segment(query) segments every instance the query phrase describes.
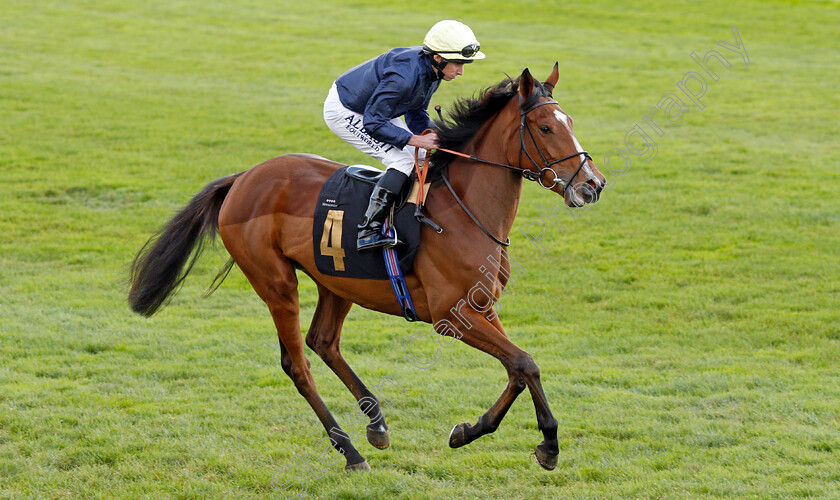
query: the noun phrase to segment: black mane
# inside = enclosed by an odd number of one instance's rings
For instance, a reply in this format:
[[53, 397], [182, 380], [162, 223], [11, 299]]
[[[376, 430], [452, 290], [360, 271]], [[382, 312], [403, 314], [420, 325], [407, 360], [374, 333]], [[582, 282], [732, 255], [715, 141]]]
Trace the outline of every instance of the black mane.
[[[486, 89], [476, 98], [459, 98], [454, 104], [445, 122], [436, 121], [438, 128], [437, 132], [440, 147], [456, 151], [462, 151], [463, 147], [472, 139], [484, 124], [488, 120], [499, 112], [519, 91], [519, 80], [508, 77], [497, 84]], [[436, 149], [430, 158], [431, 170], [430, 174], [431, 178], [436, 178], [449, 164], [456, 156]], [[540, 98], [552, 95], [542, 84], [535, 80], [535, 91], [520, 105], [522, 109], [529, 109], [535, 105]]]

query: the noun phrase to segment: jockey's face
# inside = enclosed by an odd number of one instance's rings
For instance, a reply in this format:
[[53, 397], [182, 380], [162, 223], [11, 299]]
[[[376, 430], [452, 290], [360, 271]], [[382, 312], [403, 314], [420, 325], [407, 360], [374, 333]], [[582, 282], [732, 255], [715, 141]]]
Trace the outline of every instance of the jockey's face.
[[[443, 78], [445, 81], [449, 81], [453, 80], [464, 73], [464, 68], [465, 64], [456, 62], [449, 61], [442, 71]], [[443, 59], [439, 54], [435, 54], [434, 58], [436, 62], [440, 63]]]

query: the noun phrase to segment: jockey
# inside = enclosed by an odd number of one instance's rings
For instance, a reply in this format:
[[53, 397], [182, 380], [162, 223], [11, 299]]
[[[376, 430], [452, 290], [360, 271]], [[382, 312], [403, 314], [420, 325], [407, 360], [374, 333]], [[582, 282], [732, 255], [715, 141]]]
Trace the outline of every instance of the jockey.
[[396, 48], [344, 72], [333, 84], [324, 103], [324, 118], [327, 125], [336, 135], [361, 151], [382, 162], [387, 170], [373, 190], [363, 221], [358, 227], [357, 250], [362, 251], [392, 245], [394, 241], [380, 234], [387, 215], [414, 167], [414, 149], [419, 148], [420, 158], [425, 158], [425, 150], [438, 147], [438, 137], [434, 132], [420, 136], [425, 129], [436, 129], [427, 112], [430, 99], [442, 80], [450, 81], [463, 74], [464, 64], [486, 57], [479, 49], [480, 45], [469, 26], [453, 20], [445, 20], [437, 23], [426, 34], [423, 47]]

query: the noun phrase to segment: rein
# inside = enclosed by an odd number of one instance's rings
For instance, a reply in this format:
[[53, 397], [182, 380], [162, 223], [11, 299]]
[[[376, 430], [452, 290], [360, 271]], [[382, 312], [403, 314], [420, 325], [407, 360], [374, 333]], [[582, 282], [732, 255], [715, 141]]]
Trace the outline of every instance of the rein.
[[447, 187], [455, 199], [461, 207], [477, 226], [496, 243], [505, 247], [510, 246], [510, 240], [508, 237], [504, 243], [494, 236], [472, 213], [456, 193], [448, 179], [446, 172], [442, 172], [442, 177]]
[[[437, 151], [442, 151], [465, 159], [508, 169], [518, 173], [527, 180], [536, 182], [545, 189], [553, 189], [558, 183], [562, 183], [564, 196], [567, 189], [591, 156], [585, 151], [580, 151], [549, 163], [538, 144], [535, 137], [526, 119], [527, 114], [538, 107], [550, 104], [559, 104], [553, 99], [541, 102], [525, 110], [520, 110], [520, 144], [519, 161], [521, 165], [523, 152], [532, 163], [538, 171], [496, 162], [460, 152], [438, 147]], [[431, 226], [438, 234], [444, 230], [422, 214], [424, 185], [429, 166], [429, 155], [426, 155], [422, 170], [419, 161], [419, 152], [415, 149], [415, 165], [420, 186], [416, 202], [415, 218]], [[447, 172], [443, 171], [441, 176], [450, 192], [460, 206], [476, 225], [489, 237], [496, 243], [506, 247], [510, 245], [510, 238], [503, 242], [493, 235], [475, 216], [456, 193], [448, 179]], [[564, 181], [554, 170], [552, 166], [580, 155], [584, 158], [568, 181]], [[525, 134], [526, 129], [542, 161], [545, 166], [541, 168], [528, 151], [526, 147]], [[547, 187], [542, 181], [549, 171], [553, 174], [553, 183]], [[523, 98], [519, 95], [520, 103]]]

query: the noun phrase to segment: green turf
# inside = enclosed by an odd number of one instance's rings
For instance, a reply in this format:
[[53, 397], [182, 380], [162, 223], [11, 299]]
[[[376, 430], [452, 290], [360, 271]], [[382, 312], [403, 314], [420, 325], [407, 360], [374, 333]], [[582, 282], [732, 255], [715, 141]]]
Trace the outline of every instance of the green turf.
[[[280, 2], [249, 0], [225, 2], [79, 0], [75, 2], [4, 0], [0, 6], [0, 483], [1, 498], [283, 498], [304, 489], [313, 498], [393, 498], [840, 497], [840, 184], [838, 180], [840, 9], [837, 2], [650, 2], [643, 8], [620, 2], [464, 1], [453, 5], [358, 1]], [[237, 270], [208, 300], [200, 297], [227, 256], [208, 252], [172, 303], [150, 321], [131, 314], [125, 302], [126, 266], [145, 239], [207, 182], [286, 152], [313, 152], [344, 162], [368, 161], [326, 130], [320, 107], [331, 81], [345, 69], [392, 46], [419, 43], [428, 27], [441, 18], [457, 18], [471, 25], [489, 56], [440, 89], [432, 103], [446, 105], [528, 67], [541, 78], [560, 60], [561, 82], [555, 96], [574, 118], [577, 136], [599, 164], [636, 124], [652, 135], [643, 118], [688, 72], [701, 71], [689, 55], [717, 49], [732, 63], [707, 89], [702, 112], [695, 105], [677, 122], [662, 121], [656, 158], [646, 164], [638, 155], [597, 205], [573, 219], [561, 211], [566, 233], [547, 223], [541, 250], [518, 230], [559, 199], [528, 184], [513, 234], [511, 254], [526, 272], [498, 306], [510, 337], [534, 356], [559, 427], [560, 464], [554, 472], [543, 471], [528, 455], [541, 439], [528, 392], [520, 397], [497, 432], [456, 451], [447, 448], [447, 434], [455, 423], [474, 420], [498, 398], [507, 377], [497, 360], [460, 344], [441, 351], [433, 367], [421, 370], [405, 360], [404, 343], [421, 327], [355, 307], [344, 329], [343, 352], [365, 382], [388, 386], [392, 447], [381, 452], [355, 440], [374, 470], [367, 474], [345, 474], [335, 456], [317, 451], [324, 430], [279, 366], [279, 350], [267, 310]], [[340, 423], [356, 428], [352, 396], [315, 355], [308, 353], [318, 388]], [[304, 329], [315, 307], [315, 287], [304, 278], [301, 286]], [[716, 44], [733, 42], [736, 25], [750, 62]], [[418, 342], [419, 354], [432, 357], [431, 335]]]

